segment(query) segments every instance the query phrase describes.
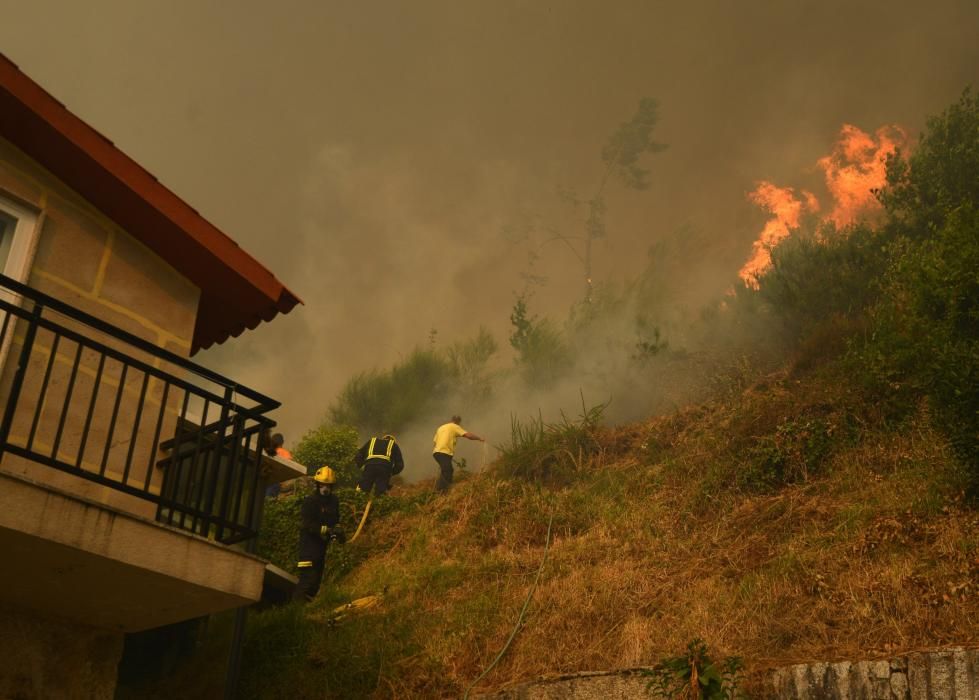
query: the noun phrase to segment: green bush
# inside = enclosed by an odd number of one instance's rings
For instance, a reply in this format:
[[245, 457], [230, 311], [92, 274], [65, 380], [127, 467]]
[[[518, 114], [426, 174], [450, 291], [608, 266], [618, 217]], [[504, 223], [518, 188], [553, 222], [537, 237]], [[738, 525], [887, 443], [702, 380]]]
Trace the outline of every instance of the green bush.
[[[295, 574], [302, 500], [311, 493], [310, 485], [301, 480], [294, 491], [290, 494], [266, 500], [258, 544], [258, 554], [280, 567]], [[360, 547], [361, 539], [355, 544], [331, 546], [327, 552], [325, 578], [335, 580], [350, 570], [370, 552]], [[340, 525], [350, 539], [359, 524], [369, 496], [352, 488], [340, 488], [335, 491], [340, 502]], [[395, 511], [410, 512], [434, 497], [432, 493], [420, 492], [408, 498], [395, 493], [373, 501], [367, 525]]]
[[[917, 409], [923, 396], [929, 396], [934, 416], [972, 476], [972, 495], [979, 497], [979, 373], [979, 149], [979, 97], [967, 90], [958, 102], [930, 121], [915, 150], [908, 156], [898, 152], [887, 160], [887, 184], [878, 194], [887, 218], [874, 229], [865, 223], [839, 232], [830, 228], [797, 232], [772, 251], [772, 267], [760, 277], [757, 292], [740, 289], [731, 304], [739, 317], [757, 316], [758, 301], [783, 327], [796, 354], [797, 372], [844, 353], [851, 369], [881, 404], [885, 417], [900, 419]], [[773, 485], [803, 477], [810, 467], [788, 435], [778, 434], [760, 441], [743, 476], [747, 485]]]
[[511, 442], [499, 447], [501, 453], [496, 467], [502, 477], [547, 484], [562, 484], [571, 481], [588, 460], [602, 450], [597, 434], [607, 403], [586, 409], [583, 401], [582, 413], [577, 420], [570, 419], [562, 413], [560, 422], [546, 423], [541, 416], [524, 421], [511, 417]]
[[517, 353], [517, 366], [524, 383], [531, 388], [538, 389], [550, 387], [571, 369], [573, 357], [571, 351], [562, 335], [549, 319], [541, 319], [529, 315], [525, 297], [521, 296], [517, 300], [512, 310], [510, 318], [513, 329], [510, 338], [510, 343]]
[[834, 443], [841, 436], [835, 435], [828, 421], [818, 417], [782, 421], [777, 427], [774, 434], [761, 436], [749, 450], [749, 460], [736, 474], [736, 484], [745, 491], [766, 491], [786, 484], [806, 481], [817, 474], [830, 453]]
[[294, 459], [307, 467], [307, 473], [311, 475], [322, 466], [330, 466], [337, 474], [339, 481], [342, 485], [353, 485], [359, 476], [354, 460], [359, 444], [357, 430], [348, 425], [338, 424], [325, 424], [306, 432], [294, 450]]
[[865, 365], [880, 390], [912, 396], [925, 392], [931, 398], [936, 418], [971, 474], [971, 495], [979, 497], [979, 386], [979, 219], [979, 213], [969, 205], [953, 212], [931, 239], [915, 242], [907, 238], [897, 252], [896, 259], [888, 276], [888, 296], [874, 314], [871, 339], [861, 350]]
[[872, 386], [883, 395], [904, 397], [906, 406], [922, 393], [929, 395], [938, 425], [948, 436], [970, 474], [970, 495], [979, 499], [979, 359], [979, 127], [979, 96], [966, 91], [960, 100], [939, 116], [930, 120], [916, 150], [906, 159], [899, 154], [888, 162], [888, 185], [880, 196], [890, 215], [889, 229], [896, 242], [889, 249], [891, 259], [880, 300], [873, 311], [870, 336], [855, 351]]
[[488, 368], [489, 359], [498, 351], [496, 342], [488, 331], [481, 329], [474, 338], [454, 344], [443, 350], [429, 349], [415, 349], [405, 359], [386, 370], [374, 370], [356, 375], [344, 386], [328, 413], [331, 423], [354, 426], [366, 433], [397, 432], [423, 417], [430, 416], [454, 396], [464, 396], [467, 410], [489, 398], [492, 381]]
[[963, 206], [979, 207], [979, 95], [967, 89], [956, 103], [937, 116], [928, 119], [925, 131], [914, 151], [906, 159], [900, 152], [888, 160], [888, 184], [880, 194], [880, 198], [893, 220], [893, 225], [914, 238], [926, 238], [941, 227], [952, 212]]
[[738, 689], [744, 665], [741, 658], [733, 656], [715, 660], [708, 655], [706, 644], [701, 639], [695, 639], [688, 644], [686, 653], [678, 656], [663, 659], [650, 670], [641, 670], [642, 674], [650, 678], [647, 684], [647, 690], [656, 697], [663, 698], [717, 700], [732, 700], [741, 696]]
[[475, 337], [469, 340], [455, 343], [447, 348], [444, 353], [449, 369], [449, 375], [452, 379], [454, 392], [465, 400], [459, 409], [467, 411], [491, 399], [493, 378], [488, 368], [489, 362], [498, 350], [498, 343], [486, 329], [481, 328]]
[[407, 425], [420, 414], [429, 411], [431, 407], [442, 401], [450, 388], [451, 369], [447, 360], [434, 350], [416, 349], [403, 361], [386, 371], [375, 370], [357, 375], [348, 382], [329, 411], [332, 422], [354, 425], [366, 432], [397, 431]]
[[263, 518], [259, 534], [257, 554], [288, 572], [297, 573], [296, 565], [298, 552], [298, 540], [302, 499], [311, 492], [306, 484], [299, 484], [292, 493], [265, 500]]
[[772, 266], [760, 277], [758, 294], [784, 326], [794, 341], [802, 341], [814, 329], [831, 318], [850, 318], [862, 314], [876, 299], [879, 292], [877, 281], [888, 266], [887, 235], [862, 225], [839, 231], [827, 226], [819, 232], [799, 232], [787, 239], [772, 251]]

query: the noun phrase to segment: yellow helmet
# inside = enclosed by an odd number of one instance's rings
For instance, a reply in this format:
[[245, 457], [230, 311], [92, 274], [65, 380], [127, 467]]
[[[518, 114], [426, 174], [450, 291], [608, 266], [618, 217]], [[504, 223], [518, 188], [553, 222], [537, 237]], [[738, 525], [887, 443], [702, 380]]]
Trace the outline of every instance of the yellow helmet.
[[328, 466], [323, 466], [317, 470], [314, 476], [314, 481], [324, 484], [335, 484], [337, 481], [335, 472]]

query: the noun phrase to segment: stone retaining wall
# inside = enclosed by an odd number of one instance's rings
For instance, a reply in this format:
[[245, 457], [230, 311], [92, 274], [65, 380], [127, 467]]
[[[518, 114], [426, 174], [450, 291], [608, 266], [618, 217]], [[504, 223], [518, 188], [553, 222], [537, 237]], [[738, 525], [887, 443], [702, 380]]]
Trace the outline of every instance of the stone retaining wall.
[[[912, 654], [888, 660], [872, 661], [800, 664], [777, 669], [770, 674], [766, 682], [767, 697], [776, 700], [979, 700], [979, 650], [952, 649]], [[478, 697], [490, 700], [629, 700], [636, 698], [653, 698], [646, 690], [647, 679], [636, 668], [612, 673], [583, 673], [536, 681]]]
[[781, 700], [863, 699], [870, 700], [979, 700], [979, 650], [950, 649], [942, 651], [912, 654], [885, 661], [873, 661], [801, 664], [776, 670], [771, 678], [775, 696]]

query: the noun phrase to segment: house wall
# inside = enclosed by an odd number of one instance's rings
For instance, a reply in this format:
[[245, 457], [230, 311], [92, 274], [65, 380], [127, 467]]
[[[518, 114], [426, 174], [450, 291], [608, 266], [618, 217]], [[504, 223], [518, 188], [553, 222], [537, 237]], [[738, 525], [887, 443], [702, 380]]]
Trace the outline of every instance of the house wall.
[[[201, 291], [158, 256], [87, 203], [63, 183], [7, 141], [0, 139], [0, 195], [19, 200], [37, 210], [40, 230], [28, 284], [38, 290], [179, 355], [189, 356]], [[74, 464], [80, 454], [82, 468], [97, 472], [105, 461], [107, 474], [120, 479], [132, 448], [131, 469], [126, 476], [130, 484], [158, 491], [163, 473], [153, 466], [159, 455], [151, 454], [156, 422], [163, 413], [162, 440], [172, 436], [183, 392], [169, 391], [165, 408], [161, 406], [163, 384], [155, 378], [146, 378], [147, 401], [138, 426], [134, 425], [136, 409], [145, 378], [142, 372], [128, 371], [119, 396], [118, 419], [110, 441], [108, 429], [122, 377], [122, 363], [106, 361], [99, 376], [99, 354], [83, 350], [73, 385], [70, 379], [78, 345], [63, 338], [57, 346], [48, 387], [35, 430], [34, 447], [53, 454], [56, 439], [58, 457]], [[148, 517], [156, 513], [154, 504], [8, 454], [0, 464], [2, 470], [26, 476], [36, 481], [74, 490], [84, 497]], [[9, 439], [15, 444], [26, 445], [34, 421], [40, 390], [54, 343], [54, 335], [44, 329], [38, 332]], [[25, 325], [19, 321], [8, 345], [0, 377], [0, 400], [4, 406], [23, 343]], [[84, 335], [180, 376], [174, 368], [101, 334], [85, 329]], [[83, 446], [84, 421], [91, 404], [93, 417]], [[59, 439], [58, 432], [70, 385], [72, 394]], [[80, 328], [78, 323], [50, 315], [70, 328]]]
[[150, 250], [95, 209], [73, 191], [10, 143], [0, 138], [0, 188], [41, 211], [45, 218], [30, 279], [30, 285], [182, 356], [189, 356], [196, 318], [200, 290]]

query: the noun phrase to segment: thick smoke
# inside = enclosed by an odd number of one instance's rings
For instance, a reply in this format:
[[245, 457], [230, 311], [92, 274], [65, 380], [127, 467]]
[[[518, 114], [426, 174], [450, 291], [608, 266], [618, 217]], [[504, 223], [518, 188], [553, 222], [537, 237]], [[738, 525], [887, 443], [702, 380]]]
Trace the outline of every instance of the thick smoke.
[[[645, 95], [659, 99], [663, 118], [654, 136], [671, 148], [650, 158], [651, 180], [648, 192], [608, 192], [608, 238], [596, 248], [595, 280], [623, 283], [644, 271], [649, 250], [682, 249], [669, 259], [672, 299], [673, 339], [679, 326], [734, 281], [767, 217], [745, 197], [762, 180], [794, 186], [796, 174], [824, 156], [843, 123], [869, 132], [883, 124], [902, 123], [913, 137], [926, 115], [944, 108], [968, 83], [979, 84], [979, 4], [966, 0], [931, 3], [752, 3], [540, 2], [293, 3], [280, 9], [257, 2], [150, 5], [105, 0], [94, 3], [7, 3], [0, 26], [0, 47], [6, 55], [262, 261], [305, 300], [306, 305], [196, 359], [285, 402], [277, 418], [291, 442], [318, 422], [344, 382], [355, 372], [389, 365], [437, 330], [439, 343], [451, 343], [487, 326], [504, 347], [511, 304], [525, 286], [530, 243], [514, 239], [520, 221], [556, 228], [562, 235], [581, 235], [581, 221], [554, 193], [564, 187], [587, 197], [601, 175], [600, 146]], [[593, 382], [572, 381], [546, 397], [508, 396], [491, 415], [467, 417], [470, 428], [499, 437], [513, 412], [576, 410], [580, 388], [595, 403], [613, 393], [636, 398], [615, 419], [658, 408], [657, 399], [599, 378], [626, 376], [602, 371]], [[534, 289], [534, 311], [560, 318], [582, 293], [581, 265], [565, 246], [543, 248], [531, 271], [548, 281]]]

